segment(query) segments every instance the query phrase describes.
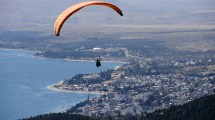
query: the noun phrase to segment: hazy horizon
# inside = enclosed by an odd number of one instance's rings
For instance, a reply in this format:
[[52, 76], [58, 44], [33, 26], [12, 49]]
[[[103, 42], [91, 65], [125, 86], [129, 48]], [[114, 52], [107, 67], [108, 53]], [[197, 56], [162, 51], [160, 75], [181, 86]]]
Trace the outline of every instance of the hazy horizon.
[[[109, 24], [119, 24], [123, 25], [130, 24], [145, 24], [143, 25], [152, 24], [183, 24], [181, 25], [188, 24], [214, 24], [215, 8], [215, 2], [211, 0], [160, 0], [159, 2], [155, 0], [138, 0], [134, 1], [126, 0], [105, 0], [108, 2], [115, 4], [121, 8], [124, 14], [123, 18], [119, 16], [109, 9], [108, 8], [94, 7], [89, 7], [85, 8], [78, 13], [71, 17], [69, 21], [74, 24], [81, 25], [100, 24], [98, 25]], [[39, 1], [30, 0], [26, 1], [22, 0], [12, 0], [8, 1], [2, 0], [0, 2], [0, 20], [1, 18], [0, 24], [10, 26], [20, 24], [25, 25], [29, 24], [33, 25], [44, 24], [50, 24], [52, 25], [59, 14], [68, 7], [85, 0], [70, 1], [62, 0], [63, 1], [51, 0], [37, 0]], [[98, 15], [100, 19], [93, 19], [97, 17]]]

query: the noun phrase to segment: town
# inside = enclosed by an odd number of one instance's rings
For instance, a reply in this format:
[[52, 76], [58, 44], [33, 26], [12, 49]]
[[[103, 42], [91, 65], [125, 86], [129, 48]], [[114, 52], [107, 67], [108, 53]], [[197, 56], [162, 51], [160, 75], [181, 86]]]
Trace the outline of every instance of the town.
[[215, 93], [215, 57], [212, 52], [204, 52], [204, 54], [199, 53], [195, 54], [185, 54], [181, 56], [173, 55], [170, 57], [162, 56], [158, 59], [145, 59], [141, 56], [140, 58], [133, 56], [129, 55], [131, 60], [120, 67], [114, 70], [108, 70], [103, 72], [90, 74], [81, 74], [77, 75], [72, 78], [64, 80], [61, 84], [57, 84], [52, 87], [63, 90], [72, 91], [79, 91], [98, 94], [101, 94], [101, 97], [97, 98], [89, 99], [86, 103], [79, 107], [75, 106], [67, 111], [70, 113], [76, 113], [84, 115], [108, 115], [112, 116], [130, 114], [135, 115], [139, 115], [149, 113], [161, 109], [168, 108], [174, 105], [180, 105], [196, 99], [206, 95], [210, 95]]
[[[130, 35], [125, 34], [130, 28], [122, 29], [119, 27], [114, 35], [110, 36], [103, 33], [104, 36], [90, 37], [83, 39], [72, 40], [64, 38], [54, 41], [52, 36], [45, 37], [41, 35], [30, 40], [25, 34], [29, 35], [33, 35], [36, 33], [16, 32], [6, 32], [1, 34], [2, 38], [0, 48], [23, 49], [37, 51], [34, 56], [54, 59], [94, 61], [97, 57], [101, 56], [102, 61], [118, 61], [123, 62], [123, 65], [115, 69], [103, 71], [99, 73], [85, 74], [78, 74], [69, 79], [59, 80], [61, 83], [49, 86], [52, 88], [58, 90], [76, 92], [84, 92], [88, 94], [98, 94], [99, 97], [90, 99], [86, 97], [86, 101], [81, 102], [66, 111], [69, 113], [77, 113], [83, 115], [123, 115], [128, 114], [137, 115], [141, 114], [142, 115], [175, 105], [180, 105], [194, 100], [203, 96], [210, 95], [215, 93], [215, 67], [214, 26], [210, 27], [207, 26], [200, 29], [193, 26], [193, 28], [174, 28], [170, 29], [167, 25], [167, 28], [160, 29], [150, 28], [151, 32], [143, 28], [128, 34]], [[3, 38], [5, 34], [12, 36], [17, 34], [21, 34], [19, 39]], [[138, 36], [134, 34], [138, 32]], [[44, 42], [39, 41], [44, 39]]]

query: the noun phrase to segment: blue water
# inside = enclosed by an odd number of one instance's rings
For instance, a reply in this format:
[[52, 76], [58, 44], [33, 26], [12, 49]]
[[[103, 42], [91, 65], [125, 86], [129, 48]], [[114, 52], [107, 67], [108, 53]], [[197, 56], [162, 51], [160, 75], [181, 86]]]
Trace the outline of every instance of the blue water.
[[[87, 94], [73, 93], [69, 93], [61, 92], [50, 90], [46, 88], [49, 85], [60, 82], [66, 78], [70, 78], [76, 74], [83, 73], [93, 73], [112, 68], [115, 66], [121, 65], [123, 63], [111, 62], [103, 62], [101, 68], [97, 69], [94, 62], [75, 62], [59, 60], [45, 59], [39, 59], [34, 57], [32, 52], [27, 51], [11, 50], [0, 50], [0, 112], [0, 120], [12, 120], [36, 115], [41, 114], [53, 112], [60, 112], [64, 111], [69, 107], [77, 103], [86, 99], [88, 95]], [[99, 95], [90, 95], [90, 97], [95, 97]]]

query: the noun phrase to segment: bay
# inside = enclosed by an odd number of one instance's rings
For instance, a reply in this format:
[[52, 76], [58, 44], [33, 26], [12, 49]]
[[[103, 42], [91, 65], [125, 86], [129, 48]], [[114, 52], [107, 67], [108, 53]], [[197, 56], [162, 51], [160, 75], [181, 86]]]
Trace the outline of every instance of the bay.
[[[67, 78], [71, 78], [73, 76], [77, 74], [84, 73], [96, 73], [122, 65], [122, 62], [102, 62], [102, 67], [97, 69], [94, 62], [72, 61], [59, 60], [47, 59], [40, 59], [33, 56], [34, 52], [18, 50], [0, 50], [0, 111], [0, 120], [13, 120], [31, 116], [53, 112], [62, 112], [79, 102], [84, 100], [87, 98], [88, 94], [68, 92], [63, 92], [55, 91], [47, 89], [47, 86], [57, 83]], [[99, 95], [91, 94], [90, 97], [99, 97]]]

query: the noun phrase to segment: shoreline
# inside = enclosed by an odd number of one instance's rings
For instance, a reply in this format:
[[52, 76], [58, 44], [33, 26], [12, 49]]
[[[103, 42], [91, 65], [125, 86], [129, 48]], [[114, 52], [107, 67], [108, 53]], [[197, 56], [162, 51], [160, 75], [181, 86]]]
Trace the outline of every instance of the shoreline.
[[[71, 62], [69, 61], [74, 62], [95, 62], [95, 60], [90, 60], [76, 59], [62, 58], [50, 58], [38, 56], [33, 55], [33, 58], [39, 59], [52, 60], [56, 60], [67, 61]], [[119, 62], [125, 64], [129, 62], [117, 60], [108, 60], [104, 61], [106, 60], [102, 61], [103, 62]]]
[[[95, 60], [91, 60], [77, 59], [62, 58], [51, 58], [39, 56], [35, 56], [34, 53], [32, 57], [38, 59], [54, 60], [56, 60], [68, 61], [79, 62], [95, 62]], [[21, 51], [32, 52], [36, 53], [37, 52], [42, 52], [40, 51], [34, 50], [22, 49], [18, 49], [4, 48], [0, 48], [0, 50], [10, 50]], [[118, 60], [105, 60], [107, 61], [104, 60], [103, 62], [120, 62], [126, 64], [124, 63], [128, 63], [129, 62]]]
[[76, 91], [72, 90], [60, 89], [53, 86], [58, 85], [62, 85], [62, 83], [63, 81], [60, 82], [56, 84], [53, 84], [46, 87], [47, 89], [60, 92], [68, 92], [77, 93], [86, 94], [90, 94], [101, 95], [105, 93], [106, 92], [99, 92], [93, 91], [95, 92], [81, 91]]
[[[41, 51], [36, 51], [35, 49], [35, 51], [23, 49], [16, 49], [4, 48], [0, 48], [0, 50], [10, 50], [21, 51], [32, 52], [33, 55], [30, 57], [37, 59], [52, 60], [58, 60], [72, 62], [96, 62], [93, 60], [78, 60], [77, 58], [77, 60], [65, 58], [50, 58], [38, 56], [35, 56], [34, 53], [39, 52]], [[60, 89], [53, 86], [56, 85], [62, 85], [62, 83], [63, 81], [58, 82], [60, 83], [53, 84], [46, 87], [47, 89], [56, 91], [65, 92], [72, 92], [76, 93], [89, 94], [101, 94], [99, 95], [106, 93], [104, 92], [99, 92], [93, 91], [95, 92], [80, 91], [76, 91], [72, 90]], [[102, 61], [105, 62], [117, 62], [122, 63], [122, 65], [116, 66], [115, 65], [113, 69], [117, 69], [124, 64], [129, 63], [125, 61], [115, 60], [110, 60], [108, 61]]]
[[17, 49], [19, 48], [14, 49], [8, 48], [0, 48], [0, 50], [6, 50], [11, 51], [9, 50], [13, 51], [12, 50], [16, 51], [20, 51], [33, 52], [39, 52], [41, 51], [34, 50], [22, 49]]

